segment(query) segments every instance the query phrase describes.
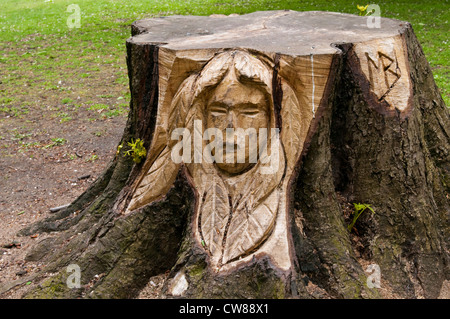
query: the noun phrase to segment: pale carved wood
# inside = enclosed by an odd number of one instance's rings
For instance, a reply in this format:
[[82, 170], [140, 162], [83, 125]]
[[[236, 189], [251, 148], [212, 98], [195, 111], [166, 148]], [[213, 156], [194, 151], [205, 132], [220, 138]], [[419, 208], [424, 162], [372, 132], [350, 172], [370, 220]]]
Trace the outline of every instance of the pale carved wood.
[[362, 71], [370, 84], [370, 91], [375, 94], [379, 101], [386, 101], [389, 106], [386, 109], [387, 113], [396, 111], [403, 112], [411, 105], [410, 100], [412, 93], [412, 88], [409, 76], [409, 66], [407, 60], [404, 39], [399, 35], [378, 40], [366, 41], [362, 43], [358, 43], [354, 46], [354, 50], [359, 60]]

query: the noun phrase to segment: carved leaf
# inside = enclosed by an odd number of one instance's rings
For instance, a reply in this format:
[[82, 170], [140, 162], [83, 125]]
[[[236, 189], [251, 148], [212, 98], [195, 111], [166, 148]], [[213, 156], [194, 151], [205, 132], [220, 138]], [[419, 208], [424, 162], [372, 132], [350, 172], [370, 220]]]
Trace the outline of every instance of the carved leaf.
[[191, 103], [192, 95], [186, 92], [191, 92], [193, 84], [195, 83], [196, 76], [193, 75], [184, 80], [176, 94], [173, 99], [168, 117], [168, 128], [171, 133], [173, 129], [180, 127], [186, 127], [186, 117], [188, 113]]
[[139, 184], [133, 196], [128, 208], [129, 211], [139, 208], [165, 195], [175, 180], [178, 170], [178, 165], [171, 160], [170, 155], [170, 149], [166, 146], [154, 162]]
[[196, 86], [194, 90], [194, 98], [198, 95], [206, 88], [216, 84], [223, 78], [228, 70], [229, 66], [232, 61], [232, 55], [227, 52], [222, 54], [221, 54], [216, 57], [213, 63], [203, 69], [198, 78], [196, 82]]
[[278, 192], [274, 191], [264, 202], [255, 209], [250, 209], [245, 203], [243, 209], [239, 209], [234, 212], [233, 217], [230, 223], [225, 245], [223, 256], [223, 262], [224, 264], [237, 258], [247, 253], [256, 248], [266, 239], [273, 229], [276, 217], [278, 205]]
[[300, 104], [293, 90], [285, 83], [283, 83], [283, 96], [281, 112], [282, 121], [281, 139], [285, 149], [289, 169], [294, 166], [302, 147], [301, 126], [300, 128], [302, 117], [300, 108]]
[[279, 168], [274, 175], [261, 175], [257, 174], [244, 185], [240, 189], [241, 196], [237, 198], [233, 204], [231, 221], [228, 227], [222, 260], [223, 264], [242, 256], [255, 249], [266, 239], [273, 229], [278, 209], [278, 192], [276, 188], [279, 184], [283, 175], [285, 166], [284, 163], [285, 159], [284, 155], [281, 151], [279, 159], [280, 163]]
[[209, 188], [207, 188], [203, 196], [202, 202], [204, 203], [201, 209], [201, 232], [207, 248], [211, 254], [213, 259], [218, 260], [222, 253], [222, 246], [226, 225], [228, 221], [230, 211], [230, 207], [227, 192], [223, 183], [220, 178], [213, 176], [212, 180], [208, 181]]
[[247, 54], [242, 54], [244, 53], [237, 51], [235, 58], [235, 62], [234, 60], [236, 70], [240, 75], [249, 80], [256, 82], [262, 81], [262, 83], [271, 83], [272, 76], [268, 70], [268, 69], [264, 67], [260, 60]]

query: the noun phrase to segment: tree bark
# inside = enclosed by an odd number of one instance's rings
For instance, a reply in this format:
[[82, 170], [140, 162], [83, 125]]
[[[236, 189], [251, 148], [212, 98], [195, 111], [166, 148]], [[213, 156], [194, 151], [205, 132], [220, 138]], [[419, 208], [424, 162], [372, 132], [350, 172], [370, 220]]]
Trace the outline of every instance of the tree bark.
[[[46, 266], [24, 298], [134, 298], [147, 283], [150, 277], [170, 271], [163, 289], [163, 297], [204, 298], [378, 298], [383, 296], [381, 290], [367, 286], [368, 274], [362, 265], [375, 264], [380, 266], [382, 287], [389, 287], [396, 296], [403, 298], [437, 298], [444, 280], [449, 280], [448, 240], [450, 201], [450, 115], [434, 82], [431, 70], [410, 23], [381, 18], [381, 29], [367, 29], [365, 17], [330, 13], [257, 12], [239, 17], [172, 17], [139, 21], [133, 24], [132, 37], [127, 42], [127, 58], [131, 95], [130, 112], [121, 143], [123, 147], [100, 178], [68, 207], [46, 219], [22, 230], [22, 235], [51, 231], [55, 236], [38, 244], [28, 256], [29, 260], [42, 260]], [[237, 50], [232, 56], [236, 61], [241, 51], [271, 65], [273, 110], [276, 126], [280, 128], [287, 164], [283, 182], [285, 189], [285, 222], [276, 221], [271, 232], [243, 253], [226, 261], [226, 239], [232, 238], [233, 219], [224, 227], [222, 256], [214, 262], [213, 242], [207, 238], [200, 214], [203, 196], [188, 163], [180, 164], [164, 185], [151, 185], [166, 189], [158, 196], [139, 202], [133, 196], [162, 150], [158, 146], [158, 121], [163, 106], [175, 99], [178, 87], [215, 57], [230, 51]], [[297, 126], [290, 126], [285, 107], [291, 92], [284, 89], [287, 80], [301, 105], [313, 105], [306, 131], [298, 133], [300, 144], [287, 144], [283, 130], [295, 130]], [[123, 154], [131, 147], [126, 143], [140, 138], [148, 154], [139, 164]], [[270, 248], [280, 224], [284, 225], [288, 256], [281, 257]], [[353, 203], [370, 204], [376, 213], [364, 212], [351, 231], [349, 209]], [[68, 264], [78, 264], [81, 270], [81, 288], [72, 289], [67, 286]], [[367, 72], [383, 72], [388, 91], [377, 91], [376, 75]], [[386, 58], [377, 52], [386, 53], [387, 41], [396, 54]], [[192, 53], [197, 45], [197, 60]], [[328, 30], [320, 34], [319, 27]]]

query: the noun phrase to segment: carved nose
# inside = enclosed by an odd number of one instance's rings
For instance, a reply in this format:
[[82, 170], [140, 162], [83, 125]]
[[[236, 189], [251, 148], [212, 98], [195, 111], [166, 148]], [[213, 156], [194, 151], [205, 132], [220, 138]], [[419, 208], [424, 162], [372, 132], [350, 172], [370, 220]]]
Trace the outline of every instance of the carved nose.
[[235, 112], [229, 111], [227, 115], [227, 119], [228, 125], [227, 123], [227, 128], [236, 128], [236, 117], [234, 113]]

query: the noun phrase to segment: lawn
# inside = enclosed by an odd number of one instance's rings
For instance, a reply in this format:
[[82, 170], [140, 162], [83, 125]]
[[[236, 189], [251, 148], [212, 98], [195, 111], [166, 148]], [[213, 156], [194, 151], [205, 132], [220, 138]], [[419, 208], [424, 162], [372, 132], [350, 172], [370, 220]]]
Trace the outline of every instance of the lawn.
[[[125, 58], [125, 40], [130, 36], [130, 24], [137, 19], [164, 15], [181, 14], [205, 15], [238, 13], [242, 14], [260, 10], [289, 9], [302, 11], [313, 10], [333, 11], [358, 14], [357, 4], [367, 4], [359, 1], [340, 0], [300, 1], [231, 0], [211, 1], [115, 0], [111, 1], [65, 0], [1, 0], [0, 11], [0, 122], [17, 118], [25, 118], [31, 110], [40, 110], [45, 118], [63, 124], [71, 120], [82, 110], [88, 112], [87, 121], [101, 120], [109, 117], [126, 116], [129, 99], [128, 81]], [[381, 16], [405, 20], [411, 22], [433, 70], [434, 77], [446, 103], [450, 106], [450, 73], [448, 44], [450, 9], [449, 0], [432, 1], [376, 1], [381, 9]], [[72, 4], [79, 5], [81, 15], [80, 28], [69, 28], [67, 22], [72, 14], [67, 8]]]

